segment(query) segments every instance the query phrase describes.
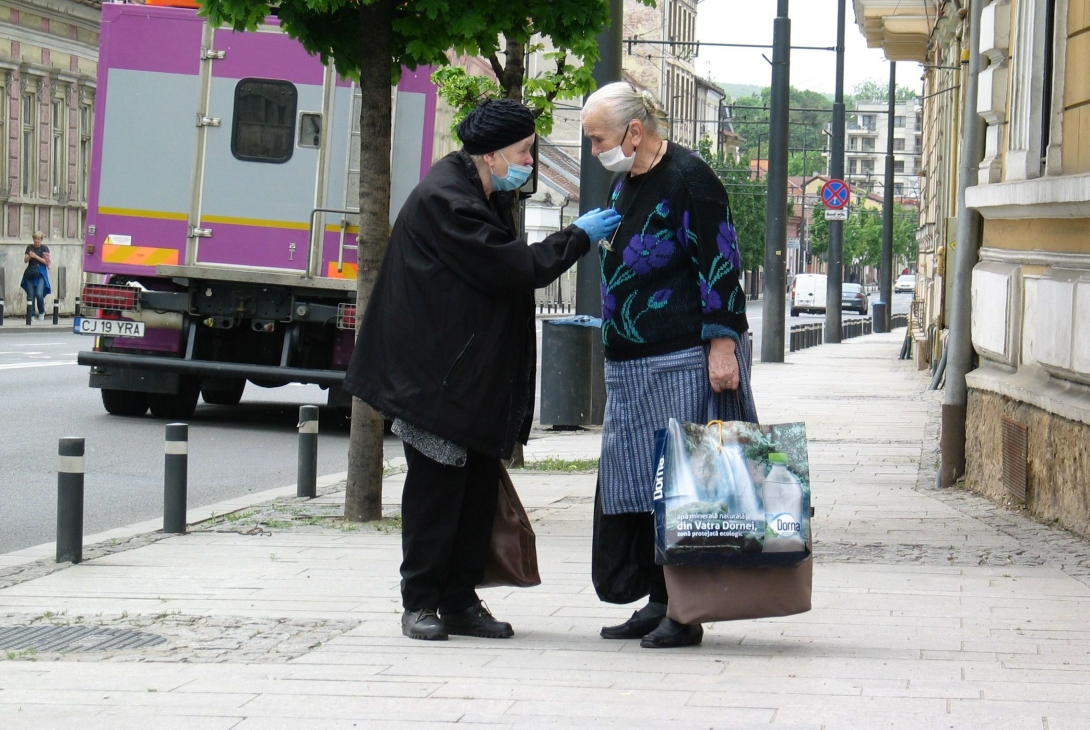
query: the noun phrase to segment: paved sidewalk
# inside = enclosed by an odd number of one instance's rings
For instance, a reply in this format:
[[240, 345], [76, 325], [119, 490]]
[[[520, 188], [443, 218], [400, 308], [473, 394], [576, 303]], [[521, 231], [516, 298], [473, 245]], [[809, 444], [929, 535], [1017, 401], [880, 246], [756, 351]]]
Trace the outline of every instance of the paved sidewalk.
[[[927, 378], [896, 358], [904, 332], [858, 338], [789, 355], [787, 364], [755, 366], [755, 390], [762, 422], [806, 421], [809, 431], [817, 561], [813, 612], [796, 617], [710, 625], [700, 648], [652, 651], [597, 638], [599, 627], [625, 619], [632, 609], [599, 603], [588, 580], [594, 473], [517, 472], [514, 479], [535, 523], [544, 585], [529, 590], [491, 589], [483, 593], [497, 616], [513, 622], [517, 636], [508, 642], [458, 638], [434, 645], [400, 637], [398, 579], [400, 548], [396, 517], [362, 529], [336, 519], [344, 493], [336, 476], [326, 481], [319, 499], [306, 503], [285, 499], [203, 524], [186, 537], [133, 538], [78, 566], [44, 572], [45, 560], [0, 567], [0, 627], [54, 625], [101, 630], [82, 643], [147, 639], [153, 645], [94, 652], [0, 651], [0, 728], [296, 729], [477, 727], [712, 728], [981, 728], [1066, 730], [1090, 726], [1090, 550], [1086, 542], [964, 493], [933, 491], [939, 394], [925, 393]], [[600, 436], [592, 431], [538, 436], [527, 450], [528, 459], [594, 457]], [[383, 498], [390, 515], [396, 514], [402, 475], [390, 474]], [[105, 635], [105, 630], [138, 630], [145, 635]]]

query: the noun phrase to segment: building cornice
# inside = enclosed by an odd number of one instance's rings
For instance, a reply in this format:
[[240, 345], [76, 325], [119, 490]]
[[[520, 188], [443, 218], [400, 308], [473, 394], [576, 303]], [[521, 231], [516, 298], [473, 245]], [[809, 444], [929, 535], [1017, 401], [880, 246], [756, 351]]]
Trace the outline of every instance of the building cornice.
[[986, 219], [1090, 218], [1090, 174], [1075, 175], [1050, 177], [973, 186], [966, 189], [966, 205], [976, 210]]
[[987, 391], [1027, 404], [1072, 421], [1090, 425], [1090, 388], [1082, 384], [1054, 377], [1038, 365], [1024, 365], [1015, 373], [988, 365], [984, 365], [966, 375], [966, 383], [970, 389]]
[[1016, 265], [1042, 266], [1069, 269], [1090, 269], [1090, 254], [1076, 254], [1045, 251], [1037, 249], [1033, 250], [1018, 250], [984, 247], [979, 250], [979, 257], [982, 261]]
[[925, 62], [929, 38], [937, 18], [936, 0], [853, 0], [856, 22], [870, 48], [882, 48], [888, 60]]
[[1, 33], [9, 40], [23, 44], [45, 48], [50, 50], [74, 55], [97, 62], [98, 56], [98, 47], [95, 45], [83, 43], [57, 35], [16, 25], [4, 24]]
[[6, 4], [17, 10], [49, 19], [72, 24], [88, 30], [96, 31], [100, 28], [101, 9], [77, 2], [57, 2], [51, 3], [40, 0], [36, 2], [29, 0], [6, 0]]

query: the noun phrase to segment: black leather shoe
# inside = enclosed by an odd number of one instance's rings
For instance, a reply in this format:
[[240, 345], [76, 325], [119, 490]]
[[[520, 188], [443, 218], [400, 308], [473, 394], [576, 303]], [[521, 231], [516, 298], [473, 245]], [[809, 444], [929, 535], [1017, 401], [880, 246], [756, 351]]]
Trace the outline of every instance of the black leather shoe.
[[700, 645], [704, 632], [701, 624], [685, 625], [665, 616], [656, 629], [643, 638], [640, 645], [644, 648], [673, 648]]
[[418, 611], [404, 611], [402, 618], [402, 631], [405, 636], [412, 639], [427, 640], [448, 640], [448, 633], [438, 617], [436, 611], [431, 609], [423, 609]]
[[511, 638], [514, 633], [511, 624], [496, 620], [482, 601], [478, 601], [477, 604], [461, 611], [450, 613], [444, 613], [441, 620], [444, 628], [448, 634], [486, 638]]
[[650, 603], [632, 614], [630, 619], [619, 625], [603, 627], [599, 635], [606, 639], [641, 639], [656, 628], [660, 624], [666, 613], [666, 604]]

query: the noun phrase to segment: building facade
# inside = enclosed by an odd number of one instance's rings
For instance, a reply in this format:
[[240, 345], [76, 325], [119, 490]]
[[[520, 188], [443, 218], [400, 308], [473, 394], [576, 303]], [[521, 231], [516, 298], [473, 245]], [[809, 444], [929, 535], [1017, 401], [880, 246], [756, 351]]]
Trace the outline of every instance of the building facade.
[[675, 142], [694, 150], [700, 138], [698, 131], [700, 117], [698, 113], [697, 78], [693, 62], [696, 51], [695, 32], [697, 12], [697, 0], [661, 0], [653, 8], [635, 0], [624, 0], [624, 36], [626, 47], [623, 63], [624, 73], [638, 85], [650, 91], [664, 105], [671, 126], [670, 137]]
[[[846, 114], [845, 145], [845, 175], [854, 187], [861, 187], [872, 193], [884, 195], [885, 158], [889, 136], [887, 117], [888, 105], [884, 103], [861, 103]], [[895, 105], [893, 146], [894, 152], [894, 197], [916, 199], [919, 194], [918, 172], [921, 165], [923, 109], [919, 99]]]
[[[857, 20], [867, 37], [901, 59], [928, 62], [925, 90], [921, 264], [931, 274], [920, 324], [934, 328], [939, 340], [946, 325], [946, 279], [950, 279], [957, 198], [961, 107], [970, 103], [985, 123], [983, 158], [965, 194], [965, 203], [982, 215], [981, 244], [972, 274], [972, 338], [976, 367], [967, 375], [966, 485], [997, 500], [1022, 503], [1037, 516], [1090, 536], [1090, 365], [1090, 235], [1090, 0], [983, 0], [981, 27], [971, 28], [955, 2], [902, 2], [895, 15], [887, 2], [855, 0]], [[965, 99], [966, 77], [958, 62], [974, 42], [983, 58], [977, 99]]]
[[35, 231], [43, 232], [52, 255], [52, 290], [65, 312], [71, 310], [78, 293], [82, 269], [82, 242], [90, 171], [93, 110], [98, 53], [99, 3], [70, 0], [0, 0], [0, 141], [0, 280], [0, 288], [8, 315], [25, 312], [25, 295], [19, 285], [24, 268], [24, 251]]

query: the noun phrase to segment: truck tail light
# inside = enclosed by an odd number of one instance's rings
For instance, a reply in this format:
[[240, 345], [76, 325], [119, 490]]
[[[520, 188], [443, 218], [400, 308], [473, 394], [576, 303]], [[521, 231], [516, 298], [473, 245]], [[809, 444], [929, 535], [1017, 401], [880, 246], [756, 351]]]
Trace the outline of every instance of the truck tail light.
[[355, 330], [356, 326], [356, 305], [342, 303], [338, 305], [337, 322], [337, 328], [344, 330]]
[[133, 311], [137, 309], [139, 289], [131, 286], [99, 284], [89, 284], [84, 286], [81, 297], [82, 305], [89, 308], [118, 311]]

